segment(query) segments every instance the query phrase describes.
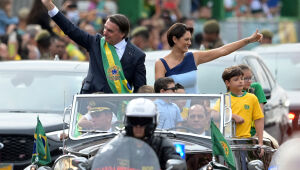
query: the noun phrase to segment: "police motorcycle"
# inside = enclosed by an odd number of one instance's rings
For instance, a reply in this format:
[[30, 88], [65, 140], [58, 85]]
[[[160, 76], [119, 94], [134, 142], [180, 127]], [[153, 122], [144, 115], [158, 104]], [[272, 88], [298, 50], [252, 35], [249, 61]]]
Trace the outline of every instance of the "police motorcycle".
[[83, 157], [79, 157], [73, 156], [65, 157], [62, 159], [58, 159], [55, 163], [53, 167], [54, 170], [69, 169], [83, 169], [81, 170], [90, 169], [94, 170], [99, 169], [146, 169], [144, 168], [153, 169], [160, 169], [158, 158], [152, 148], [147, 144], [141, 140], [134, 138], [125, 136], [120, 134], [115, 137], [108, 143], [104, 145], [102, 149], [98, 151], [96, 155], [90, 160], [86, 159]]
[[[95, 156], [89, 159], [71, 154], [64, 155], [58, 158], [55, 162], [52, 168], [44, 166], [37, 168], [40, 170], [52, 169], [55, 170], [75, 170], [77, 169], [82, 170], [86, 170], [93, 169], [91, 170], [102, 169], [130, 169], [134, 170], [141, 169], [150, 169], [157, 170], [161, 169], [156, 154], [150, 146], [146, 143], [141, 140], [131, 137], [120, 134], [116, 136], [110, 141], [106, 144], [99, 150]], [[176, 163], [168, 165], [170, 167], [176, 165]], [[35, 168], [37, 167], [32, 165], [31, 168]]]
[[[230, 97], [223, 94], [129, 94], [120, 94], [116, 95], [112, 94], [81, 94], [75, 95], [71, 109], [71, 115], [68, 133], [68, 138], [65, 142], [63, 149], [64, 154], [56, 160], [52, 168], [61, 164], [68, 164], [75, 169], [92, 169], [93, 163], [98, 162], [98, 157], [108, 143], [114, 140], [113, 138], [125, 133], [125, 126], [124, 121], [127, 104], [133, 99], [143, 97], [151, 100], [155, 103], [158, 114], [157, 119], [157, 126], [154, 132], [154, 136], [161, 136], [169, 139], [175, 147], [177, 151], [186, 162], [187, 169], [228, 169], [227, 164], [221, 156], [212, 157], [212, 144], [210, 135], [209, 120], [212, 119], [228, 142], [234, 155], [236, 166], [238, 170], [250, 167], [254, 164], [256, 167], [261, 162], [264, 169], [268, 168], [273, 154], [275, 150], [271, 140], [264, 139], [264, 155], [261, 159], [257, 153], [259, 149], [257, 138], [251, 138], [243, 139], [235, 138], [235, 125], [231, 120]], [[164, 169], [171, 167], [180, 169], [182, 164], [175, 160], [169, 160]], [[199, 106], [200, 111], [192, 112], [193, 106]], [[83, 119], [87, 122], [94, 123], [87, 126], [83, 125]], [[102, 122], [96, 126], [95, 122]], [[149, 165], [155, 169], [155, 165]], [[93, 122], [94, 118], [98, 120]], [[218, 112], [214, 112], [217, 108]], [[109, 146], [115, 146], [110, 144]]]

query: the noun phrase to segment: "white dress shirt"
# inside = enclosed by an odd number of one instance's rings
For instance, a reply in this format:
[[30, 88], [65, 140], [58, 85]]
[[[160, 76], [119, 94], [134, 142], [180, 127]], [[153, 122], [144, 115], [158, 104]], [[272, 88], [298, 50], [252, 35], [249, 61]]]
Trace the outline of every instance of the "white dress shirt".
[[124, 38], [123, 40], [116, 44], [114, 46], [116, 50], [118, 56], [121, 61], [121, 59], [122, 57], [125, 51], [125, 50], [127, 43]]
[[54, 7], [52, 10], [48, 11], [48, 14], [51, 18], [55, 16], [59, 11], [57, 7]]

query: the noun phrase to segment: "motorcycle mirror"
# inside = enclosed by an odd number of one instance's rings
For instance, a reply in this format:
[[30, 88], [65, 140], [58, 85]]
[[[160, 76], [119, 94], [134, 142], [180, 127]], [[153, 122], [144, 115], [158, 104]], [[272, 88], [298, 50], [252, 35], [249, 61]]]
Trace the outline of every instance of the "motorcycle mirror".
[[169, 170], [185, 170], [187, 169], [185, 160], [171, 159], [169, 159], [166, 164], [166, 169]]
[[83, 168], [84, 166], [84, 169], [89, 169], [87, 168], [88, 166], [88, 159], [87, 159], [84, 157], [75, 157], [77, 158], [72, 159], [72, 165], [78, 167]]
[[264, 165], [262, 161], [260, 160], [253, 160], [249, 162], [248, 165], [248, 170], [263, 170], [264, 169]]
[[208, 164], [200, 168], [200, 170], [229, 170], [229, 168], [224, 165], [221, 164], [216, 162], [209, 162]]
[[40, 167], [36, 170], [52, 170], [51, 167], [45, 166], [41, 166], [43, 167]]

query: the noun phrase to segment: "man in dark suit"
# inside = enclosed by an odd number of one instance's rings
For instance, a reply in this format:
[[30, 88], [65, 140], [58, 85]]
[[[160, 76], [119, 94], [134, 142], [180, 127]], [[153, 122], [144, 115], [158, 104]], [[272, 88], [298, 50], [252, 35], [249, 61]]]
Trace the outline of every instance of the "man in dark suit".
[[119, 14], [108, 16], [107, 20], [104, 26], [103, 36], [99, 34], [93, 36], [83, 31], [76, 26], [71, 23], [57, 8], [53, 3], [52, 0], [41, 0], [47, 9], [50, 16], [62, 30], [62, 31], [78, 44], [87, 49], [90, 55], [89, 68], [88, 74], [84, 81], [82, 86], [81, 93], [92, 93], [96, 92], [113, 93], [112, 87], [108, 83], [106, 75], [108, 71], [104, 69], [102, 56], [100, 44], [101, 38], [104, 36], [106, 42], [114, 47], [119, 59], [126, 79], [128, 83], [129, 88], [133, 88], [135, 93], [142, 86], [146, 84], [146, 71], [144, 61], [145, 63], [145, 53], [138, 48], [132, 44], [128, 40], [127, 36], [129, 31], [129, 22], [126, 16]]

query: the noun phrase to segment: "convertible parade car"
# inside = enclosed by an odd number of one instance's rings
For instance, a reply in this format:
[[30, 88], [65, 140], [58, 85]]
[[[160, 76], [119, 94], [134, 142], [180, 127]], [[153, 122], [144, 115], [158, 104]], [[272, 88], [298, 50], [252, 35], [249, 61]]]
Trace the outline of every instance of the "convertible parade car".
[[[54, 169], [81, 169], [83, 165], [89, 169], [102, 169], [93, 165], [102, 162], [98, 160], [104, 158], [97, 155], [108, 150], [113, 150], [118, 146], [129, 148], [129, 144], [112, 144], [117, 139], [113, 138], [125, 132], [123, 121], [127, 104], [130, 100], [141, 97], [150, 99], [155, 102], [158, 115], [158, 123], [154, 135], [167, 137], [175, 145], [185, 146], [178, 152], [186, 161], [187, 169], [205, 169], [208, 164], [213, 161], [222, 165], [228, 167], [222, 156], [212, 157], [212, 145], [209, 125], [210, 119], [214, 122], [228, 142], [233, 153], [237, 170], [246, 168], [253, 162], [261, 162], [264, 169], [268, 169], [273, 154], [276, 150], [271, 140], [264, 138], [264, 155], [259, 157], [258, 152], [259, 150], [257, 138], [235, 138], [235, 125], [231, 119], [232, 115], [230, 107], [230, 97], [226, 94], [170, 94], [166, 95], [158, 94], [121, 94], [117, 95], [111, 94], [80, 94], [74, 96], [72, 107], [65, 112], [71, 112], [71, 120], [69, 126], [68, 134], [69, 138], [64, 142], [63, 155], [56, 159], [52, 167]], [[83, 126], [82, 121], [83, 117], [88, 118], [93, 111], [93, 108], [103, 109], [108, 107], [113, 112], [108, 121], [103, 117], [101, 121], [103, 126], [92, 126], [87, 127]], [[163, 105], [158, 105], [159, 102], [169, 103], [179, 109], [179, 113], [168, 113], [169, 109], [162, 109]], [[203, 107], [202, 116], [196, 115], [193, 116], [189, 109], [196, 105]], [[118, 161], [123, 165], [130, 165], [129, 160], [139, 160], [138, 157], [134, 157], [135, 154], [127, 154], [128, 160]], [[156, 166], [147, 165], [148, 169], [156, 169]], [[173, 115], [172, 118], [161, 115], [168, 114]], [[114, 159], [123, 154], [121, 151]], [[112, 157], [104, 157], [109, 161]], [[200, 123], [195, 123], [195, 121], [200, 121]], [[138, 154], [145, 153], [139, 151]], [[135, 145], [140, 147], [140, 144]], [[201, 127], [194, 127], [200, 125]], [[110, 143], [110, 145], [105, 144]]]

